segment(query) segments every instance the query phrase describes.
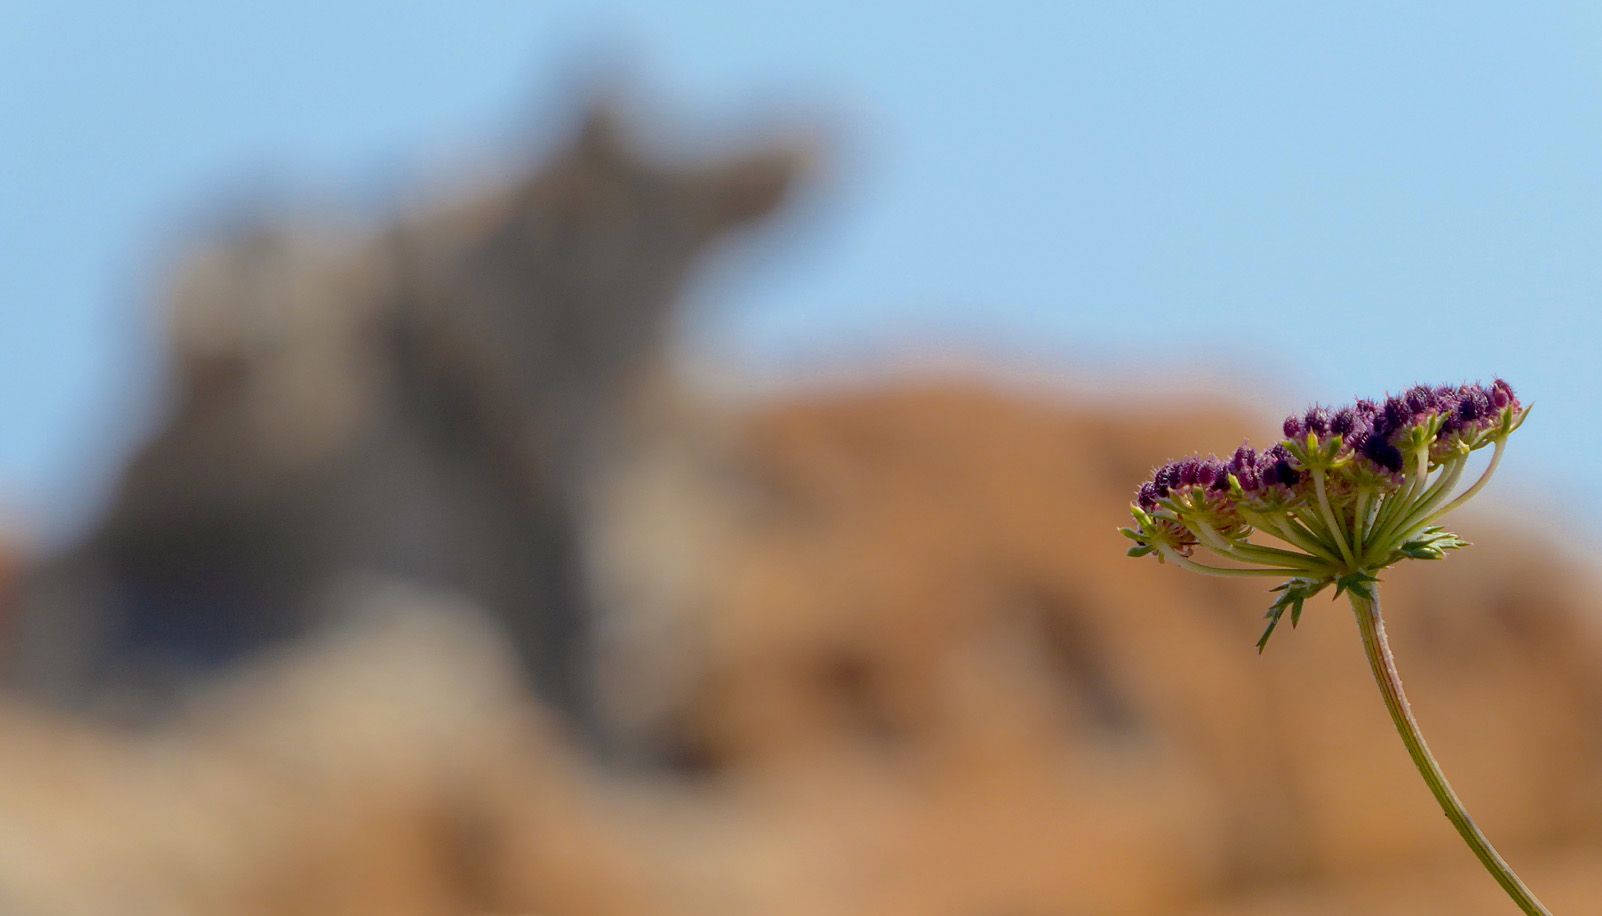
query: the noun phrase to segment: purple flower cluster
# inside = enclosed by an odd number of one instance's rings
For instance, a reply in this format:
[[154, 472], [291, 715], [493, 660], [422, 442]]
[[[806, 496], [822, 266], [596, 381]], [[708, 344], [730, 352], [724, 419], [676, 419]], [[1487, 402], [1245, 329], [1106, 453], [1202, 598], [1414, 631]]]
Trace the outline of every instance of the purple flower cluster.
[[1498, 425], [1506, 408], [1517, 412], [1521, 406], [1510, 384], [1499, 378], [1490, 385], [1416, 386], [1380, 402], [1366, 399], [1335, 409], [1318, 406], [1287, 418], [1283, 425], [1284, 441], [1261, 453], [1244, 444], [1230, 459], [1192, 457], [1166, 463], [1138, 490], [1137, 503], [1148, 511], [1173, 492], [1189, 488], [1228, 493], [1232, 474], [1245, 493], [1262, 496], [1296, 487], [1303, 477], [1288, 445], [1304, 442], [1310, 433], [1322, 442], [1341, 436], [1340, 452], [1378, 476], [1399, 480], [1406, 463], [1400, 444], [1406, 432], [1434, 419], [1440, 420], [1435, 442], [1445, 447]]
[[1167, 463], [1155, 472], [1152, 480], [1142, 484], [1137, 495], [1138, 504], [1148, 511], [1154, 508], [1159, 500], [1178, 490], [1189, 487], [1226, 493], [1230, 490], [1229, 478], [1232, 474], [1246, 492], [1257, 493], [1276, 486], [1292, 487], [1300, 480], [1300, 473], [1294, 468], [1289, 449], [1282, 443], [1260, 453], [1244, 443], [1230, 459], [1190, 457]]
[[1497, 424], [1504, 408], [1519, 409], [1520, 404], [1509, 383], [1499, 378], [1490, 385], [1431, 386], [1417, 385], [1380, 403], [1365, 399], [1334, 411], [1316, 406], [1300, 416], [1293, 415], [1285, 419], [1282, 430], [1288, 440], [1301, 440], [1310, 432], [1320, 439], [1339, 434], [1343, 440], [1342, 451], [1365, 460], [1375, 472], [1394, 475], [1403, 472], [1405, 459], [1397, 444], [1402, 433], [1435, 416], [1442, 419], [1437, 441], [1446, 443]]

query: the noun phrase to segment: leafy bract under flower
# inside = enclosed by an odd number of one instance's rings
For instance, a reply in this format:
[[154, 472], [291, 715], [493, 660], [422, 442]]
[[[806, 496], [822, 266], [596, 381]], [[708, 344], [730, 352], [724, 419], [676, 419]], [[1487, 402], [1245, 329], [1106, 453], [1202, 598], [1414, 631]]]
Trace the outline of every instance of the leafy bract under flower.
[[[1191, 457], [1169, 462], [1138, 488], [1132, 511], [1136, 525], [1120, 531], [1136, 543], [1129, 552], [1212, 575], [1283, 577], [1259, 650], [1287, 609], [1296, 624], [1305, 599], [1333, 584], [1338, 592], [1365, 589], [1377, 571], [1405, 558], [1437, 559], [1467, 543], [1433, 523], [1480, 491], [1495, 470], [1508, 436], [1522, 424], [1528, 413], [1506, 381], [1497, 378], [1491, 385], [1417, 386], [1379, 402], [1363, 399], [1339, 408], [1317, 406], [1283, 421], [1284, 439], [1260, 452], [1244, 444], [1230, 457]], [[1460, 487], [1470, 454], [1492, 445], [1491, 461], [1471, 485]], [[1194, 558], [1199, 547], [1230, 562], [1227, 566], [1210, 565]]]

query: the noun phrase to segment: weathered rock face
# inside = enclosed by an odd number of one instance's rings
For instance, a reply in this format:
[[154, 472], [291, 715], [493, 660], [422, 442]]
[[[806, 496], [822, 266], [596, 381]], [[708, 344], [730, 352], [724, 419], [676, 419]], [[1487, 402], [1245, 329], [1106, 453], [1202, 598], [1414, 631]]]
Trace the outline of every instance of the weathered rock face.
[[[1170, 414], [961, 381], [914, 382], [715, 408], [664, 381], [639, 385], [656, 364], [674, 288], [707, 244], [776, 204], [797, 163], [781, 150], [670, 170], [641, 161], [598, 123], [562, 157], [499, 193], [371, 235], [264, 229], [197, 258], [175, 294], [178, 400], [169, 423], [133, 463], [107, 519], [80, 550], [29, 569], [8, 617], [12, 681], [71, 702], [113, 685], [125, 696], [179, 698], [155, 724], [130, 732], [5, 701], [0, 711], [0, 911], [202, 913], [909, 914], [1502, 913], [1506, 906], [1441, 819], [1391, 731], [1343, 607], [1321, 602], [1259, 657], [1252, 648], [1268, 598], [1261, 584], [1209, 581], [1125, 556], [1117, 534], [1134, 484], [1157, 462], [1194, 447], [1228, 452], [1251, 423], [1224, 407]], [[1472, 551], [1388, 574], [1383, 596], [1416, 709], [1462, 796], [1556, 912], [1589, 912], [1602, 894], [1602, 657], [1591, 581], [1485, 518], [1468, 520]], [[629, 768], [595, 766], [578, 731], [629, 752]], [[605, 702], [592, 709], [578, 697], [579, 671], [600, 669]]]

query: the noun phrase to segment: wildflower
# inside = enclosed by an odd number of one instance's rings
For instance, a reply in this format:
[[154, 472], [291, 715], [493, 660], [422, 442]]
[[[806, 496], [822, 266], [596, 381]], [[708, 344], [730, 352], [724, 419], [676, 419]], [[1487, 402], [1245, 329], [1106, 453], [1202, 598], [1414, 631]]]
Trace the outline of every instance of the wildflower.
[[[1128, 552], [1210, 575], [1281, 578], [1257, 647], [1260, 653], [1286, 613], [1296, 627], [1308, 599], [1328, 588], [1350, 599], [1373, 674], [1399, 733], [1440, 806], [1485, 867], [1526, 914], [1547, 913], [1467, 815], [1425, 743], [1407, 703], [1385, 634], [1377, 595], [1378, 572], [1405, 559], [1438, 559], [1468, 544], [1437, 523], [1484, 488], [1500, 462], [1508, 437], [1527, 419], [1528, 411], [1505, 380], [1497, 379], [1490, 385], [1416, 386], [1378, 402], [1363, 399], [1339, 408], [1316, 406], [1283, 420], [1283, 440], [1260, 452], [1244, 443], [1229, 459], [1192, 457], [1162, 465], [1139, 489], [1131, 511], [1136, 525], [1119, 530], [1135, 543]], [[1475, 482], [1461, 487], [1471, 454], [1490, 446], [1492, 455]], [[1196, 559], [1200, 548], [1229, 563], [1222, 566]]]
[[[1262, 452], [1244, 444], [1229, 459], [1190, 457], [1164, 464], [1139, 489], [1133, 510], [1136, 526], [1122, 530], [1137, 545], [1129, 552], [1214, 575], [1283, 577], [1287, 580], [1268, 613], [1268, 624], [1258, 644], [1261, 651], [1285, 612], [1298, 624], [1306, 599], [1328, 587], [1365, 589], [1378, 571], [1406, 558], [1436, 559], [1467, 544], [1435, 523], [1482, 489], [1498, 465], [1506, 439], [1528, 415], [1507, 382], [1498, 379], [1490, 385], [1416, 386], [1380, 402], [1363, 400], [1338, 408], [1316, 406], [1283, 421], [1284, 439]], [[1491, 461], [1477, 481], [1456, 494], [1471, 454], [1488, 446], [1494, 449]], [[1229, 566], [1204, 565], [1193, 557], [1198, 546], [1233, 563]]]

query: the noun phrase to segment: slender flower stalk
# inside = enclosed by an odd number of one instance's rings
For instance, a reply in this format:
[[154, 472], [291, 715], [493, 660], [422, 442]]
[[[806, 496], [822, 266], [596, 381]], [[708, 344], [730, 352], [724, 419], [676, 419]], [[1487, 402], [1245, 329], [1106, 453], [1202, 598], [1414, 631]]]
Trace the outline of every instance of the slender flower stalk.
[[1408, 702], [1387, 639], [1377, 594], [1366, 597], [1354, 590], [1350, 594], [1350, 601], [1357, 619], [1366, 655], [1388, 710], [1409, 754], [1446, 816], [1475, 855], [1525, 914], [1545, 914], [1549, 913], [1482, 833], [1459, 800], [1428, 747]]
[[[1378, 572], [1404, 559], [1440, 559], [1468, 543], [1434, 523], [1482, 490], [1500, 463], [1508, 437], [1526, 420], [1529, 410], [1499, 378], [1491, 385], [1417, 386], [1381, 402], [1362, 400], [1334, 411], [1318, 406], [1283, 422], [1284, 439], [1261, 453], [1244, 444], [1229, 459], [1191, 457], [1167, 463], [1139, 488], [1131, 511], [1136, 525], [1119, 530], [1135, 544], [1127, 552], [1210, 576], [1284, 578], [1266, 615], [1267, 624], [1256, 646], [1261, 653], [1286, 613], [1295, 628], [1308, 599], [1332, 586], [1336, 597], [1346, 593], [1353, 608], [1366, 655], [1385, 704], [1409, 754], [1443, 811], [1481, 863], [1525, 914], [1548, 913], [1469, 817], [1429, 750], [1409, 706], [1386, 639], [1377, 593]], [[1472, 485], [1457, 491], [1472, 453], [1492, 446], [1492, 457]], [[1203, 548], [1231, 565], [1221, 566], [1195, 558]], [[1277, 546], [1252, 540], [1258, 533], [1276, 539]]]

